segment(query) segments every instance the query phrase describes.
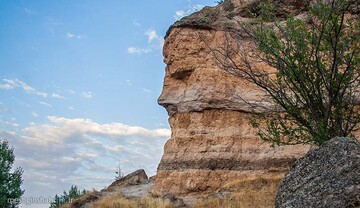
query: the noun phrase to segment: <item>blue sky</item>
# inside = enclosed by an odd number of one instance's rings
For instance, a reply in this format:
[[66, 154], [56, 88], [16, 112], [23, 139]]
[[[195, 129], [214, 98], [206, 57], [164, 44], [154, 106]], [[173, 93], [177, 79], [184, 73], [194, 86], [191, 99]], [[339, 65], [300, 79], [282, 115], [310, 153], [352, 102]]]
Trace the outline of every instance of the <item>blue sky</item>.
[[215, 0], [140, 0], [136, 1], [122, 0], [61, 0], [0, 0], [0, 79], [0, 138], [8, 139], [11, 145], [15, 148], [16, 164], [24, 169], [24, 181], [25, 197], [47, 197], [60, 193], [74, 184], [87, 189], [95, 188], [100, 189], [110, 184], [115, 176], [114, 172], [119, 160], [125, 174], [142, 167], [151, 175], [155, 175], [157, 165], [163, 152], [163, 145], [170, 136], [167, 113], [156, 101], [161, 92], [165, 66], [163, 62], [162, 52], [163, 38], [167, 29], [174, 21], [207, 5], [215, 5]]

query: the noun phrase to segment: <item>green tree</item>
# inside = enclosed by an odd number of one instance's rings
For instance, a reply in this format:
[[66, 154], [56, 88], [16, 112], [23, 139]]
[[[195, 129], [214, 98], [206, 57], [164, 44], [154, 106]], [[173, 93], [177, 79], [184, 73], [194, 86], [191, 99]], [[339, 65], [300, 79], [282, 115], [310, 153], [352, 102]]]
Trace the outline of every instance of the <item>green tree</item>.
[[[320, 145], [336, 136], [350, 136], [360, 120], [359, 111], [355, 108], [359, 105], [360, 63], [360, 20], [359, 13], [356, 9], [359, 4], [358, 0], [336, 0], [324, 1], [320, 0], [313, 2], [309, 9], [308, 17], [298, 18], [289, 16], [284, 19], [276, 19], [276, 7], [268, 2], [260, 2], [257, 20], [241, 27], [241, 34], [230, 33], [232, 38], [238, 41], [236, 49], [229, 40], [221, 49], [213, 50], [216, 59], [225, 70], [258, 86], [273, 102], [275, 108], [264, 110], [253, 123], [254, 127], [259, 127], [259, 135], [263, 140], [271, 142], [275, 145], [310, 144]], [[274, 68], [274, 72], [269, 72], [255, 63], [265, 63]], [[245, 44], [246, 40], [250, 40], [250, 46]], [[260, 125], [265, 122], [265, 127]]]
[[23, 170], [20, 168], [16, 168], [12, 173], [12, 168], [15, 158], [13, 151], [13, 149], [8, 146], [8, 140], [0, 140], [0, 208], [10, 208], [17, 207], [19, 203], [20, 198], [25, 191], [21, 189], [21, 185], [23, 181], [22, 176]]
[[54, 201], [50, 204], [50, 208], [55, 208], [60, 207], [61, 204], [62, 206], [61, 199], [57, 194], [56, 194], [54, 198]]
[[76, 185], [72, 185], [70, 188], [69, 192], [63, 191], [63, 195], [59, 196], [56, 194], [54, 198], [54, 201], [50, 204], [50, 208], [57, 208], [61, 206], [62, 205], [70, 203], [74, 200], [78, 198], [87, 193], [88, 192], [84, 189], [81, 191]]

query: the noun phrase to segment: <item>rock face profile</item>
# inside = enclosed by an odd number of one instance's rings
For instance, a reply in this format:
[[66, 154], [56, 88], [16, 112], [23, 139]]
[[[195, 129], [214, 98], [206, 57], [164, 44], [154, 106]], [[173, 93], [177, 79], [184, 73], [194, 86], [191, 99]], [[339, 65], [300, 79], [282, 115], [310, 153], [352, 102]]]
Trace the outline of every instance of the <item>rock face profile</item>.
[[[164, 154], [158, 167], [157, 177], [151, 193], [158, 195], [164, 195], [168, 193], [178, 196], [184, 196], [213, 193], [224, 185], [234, 180], [250, 178], [269, 178], [273, 174], [285, 174], [295, 159], [302, 157], [308, 150], [309, 146], [290, 146], [273, 148], [259, 139], [254, 128], [249, 124], [254, 112], [258, 111], [247, 104], [254, 103], [261, 105], [268, 105], [264, 100], [261, 92], [253, 85], [225, 72], [216, 63], [210, 48], [214, 48], [225, 40], [226, 28], [232, 27], [239, 22], [247, 21], [250, 17], [249, 11], [255, 10], [257, 1], [227, 0], [215, 7], [206, 7], [201, 11], [182, 19], [171, 26], [166, 35], [164, 47], [164, 61], [166, 65], [164, 84], [162, 93], [157, 102], [168, 111], [172, 135], [165, 145]], [[308, 7], [310, 1], [300, 0], [275, 1], [279, 6], [279, 15], [301, 15]]]
[[276, 199], [276, 208], [284, 208], [323, 207], [345, 207], [349, 208], [356, 207], [360, 207], [360, 145], [357, 141], [347, 138], [342, 138], [338, 137], [331, 140], [317, 149], [309, 151], [304, 158], [297, 161], [291, 171], [285, 177], [280, 186]]

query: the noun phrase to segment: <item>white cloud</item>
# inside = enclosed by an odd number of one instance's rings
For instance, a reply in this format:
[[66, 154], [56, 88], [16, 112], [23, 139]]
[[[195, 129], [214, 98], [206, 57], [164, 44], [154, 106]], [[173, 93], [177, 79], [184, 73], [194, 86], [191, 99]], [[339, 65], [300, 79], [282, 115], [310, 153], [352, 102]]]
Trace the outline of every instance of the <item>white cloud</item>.
[[71, 94], [75, 94], [75, 91], [71, 89], [70, 89], [67, 91]]
[[126, 82], [128, 86], [132, 86], [132, 84], [131, 80], [126, 80]]
[[48, 107], [52, 107], [52, 105], [48, 103], [41, 101], [43, 102], [39, 102], [40, 104]]
[[71, 184], [75, 184], [83, 188], [102, 188], [110, 184], [114, 179], [114, 170], [120, 162], [124, 172], [126, 174], [143, 167], [149, 175], [153, 175], [163, 152], [163, 146], [165, 142], [170, 136], [170, 129], [149, 129], [137, 126], [132, 126], [119, 123], [105, 123], [101, 124], [91, 120], [82, 118], [70, 119], [62, 117], [49, 116], [49, 124], [37, 124], [33, 123], [23, 129], [22, 135], [13, 135], [8, 132], [0, 130], [0, 138], [8, 138], [11, 146], [14, 146], [16, 156], [15, 167], [20, 166], [24, 169], [24, 190], [34, 190], [27, 193], [33, 196], [42, 196], [45, 194], [52, 196], [64, 190], [69, 188]]
[[75, 37], [76, 35], [68, 32], [66, 36], [67, 36], [68, 39], [71, 39]]
[[35, 117], [39, 117], [39, 115], [35, 112], [30, 113]]
[[176, 11], [174, 18], [177, 20], [181, 19], [182, 17], [186, 16], [186, 12], [182, 10], [178, 10], [180, 11]]
[[77, 35], [77, 39], [81, 39], [86, 38], [86, 35]]
[[164, 42], [164, 38], [158, 35], [156, 31], [157, 30], [149, 29], [144, 34], [147, 38], [148, 45], [145, 47], [133, 47], [133, 46], [128, 48], [127, 51], [130, 54], [140, 55], [149, 53], [155, 51], [161, 50], [163, 46]]
[[143, 93], [148, 94], [153, 94], [153, 91], [149, 89], [145, 88], [142, 89]]
[[61, 99], [65, 99], [65, 97], [56, 93], [52, 93], [52, 97], [55, 98]]
[[158, 45], [159, 43], [158, 48], [161, 49], [162, 49], [164, 45], [165, 40], [163, 39], [165, 38], [160, 38], [162, 39], [159, 39]]
[[75, 131], [80, 132], [86, 134], [91, 134], [102, 135], [110, 137], [114, 136], [115, 137], [131, 136], [150, 137], [156, 138], [157, 137], [166, 137], [170, 135], [169, 129], [162, 129], [150, 130], [140, 127], [134, 126], [130, 126], [119, 123], [99, 124], [88, 119], [69, 119], [61, 117], [49, 116], [48, 118], [50, 122], [61, 126], [69, 130], [63, 132], [71, 132]]
[[141, 48], [133, 47], [129, 47], [127, 50], [128, 53], [131, 54], [135, 54], [139, 55], [146, 54], [152, 51], [150, 50], [152, 49], [146, 48]]
[[[17, 128], [17, 127], [21, 126], [17, 123], [11, 122], [0, 120], [0, 124], [8, 126]], [[1, 137], [0, 139], [2, 139]]]
[[87, 92], [82, 92], [81, 96], [82, 94], [82, 97], [87, 98], [92, 98], [93, 97], [93, 93], [89, 91]]
[[71, 110], [75, 110], [75, 108], [71, 106], [68, 106], [68, 109]]
[[14, 86], [9, 84], [2, 84], [4, 85], [0, 85], [0, 89], [5, 89], [9, 90], [10, 89], [14, 89]]
[[152, 29], [153, 30], [147, 30], [149, 31], [145, 32], [145, 34], [148, 38], [148, 43], [150, 43], [154, 40], [159, 38], [159, 36], [158, 36], [156, 31]]
[[1, 85], [0, 86], [1, 89], [5, 89], [9, 90], [10, 89], [21, 88], [27, 93], [31, 94], [35, 94], [43, 97], [47, 97], [47, 93], [38, 91], [32, 87], [28, 85], [24, 82], [18, 79], [3, 79], [3, 83], [4, 82], [6, 83]]
[[206, 6], [201, 4], [195, 4], [194, 6], [190, 0], [188, 1], [188, 5], [186, 9], [184, 10], [180, 10], [176, 11], [174, 16], [175, 20], [179, 20], [184, 17], [189, 15], [200, 10], [204, 7]]
[[82, 39], [86, 37], [86, 35], [81, 35], [68, 32], [66, 35], [67, 38], [70, 39]]

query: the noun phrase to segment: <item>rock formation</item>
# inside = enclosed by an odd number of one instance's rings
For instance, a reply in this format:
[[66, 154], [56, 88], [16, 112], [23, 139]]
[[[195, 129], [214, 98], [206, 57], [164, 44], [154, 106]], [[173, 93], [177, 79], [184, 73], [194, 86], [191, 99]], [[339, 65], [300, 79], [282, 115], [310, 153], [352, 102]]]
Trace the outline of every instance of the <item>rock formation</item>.
[[118, 189], [122, 187], [138, 185], [148, 183], [149, 180], [147, 175], [144, 169], [139, 169], [134, 172], [127, 175], [113, 182], [107, 189], [101, 191], [112, 191], [116, 189]]
[[[148, 196], [150, 191], [154, 184], [153, 178], [148, 178], [147, 174], [143, 169], [139, 169], [125, 176], [114, 181], [111, 185], [104, 189], [100, 191], [94, 191], [96, 190], [91, 191], [80, 197], [76, 199], [71, 201], [71, 203], [61, 207], [83, 208], [100, 207], [95, 204], [101, 201], [107, 200], [109, 199], [108, 203], [114, 206], [118, 207], [119, 205], [116, 200], [116, 196], [121, 197], [125, 199], [133, 200], [134, 203], [144, 197]], [[115, 196], [115, 198], [111, 199], [110, 196]]]
[[276, 199], [276, 207], [281, 208], [294, 207], [292, 208], [315, 207], [360, 207], [360, 143], [354, 140], [347, 138], [334, 138], [319, 148], [309, 151], [304, 158], [298, 160], [290, 172], [285, 177], [281, 183]]
[[[179, 196], [212, 193], [225, 184], [240, 178], [267, 177], [274, 173], [285, 173], [296, 158], [303, 156], [308, 150], [308, 146], [292, 146], [271, 148], [269, 144], [262, 141], [256, 136], [256, 130], [252, 128], [249, 122], [253, 115], [254, 109], [247, 103], [255, 103], [263, 105], [268, 105], [263, 99], [261, 92], [253, 85], [226, 73], [217, 65], [209, 48], [214, 48], [224, 40], [226, 28], [233, 27], [238, 21], [243, 22], [249, 18], [249, 12], [256, 7], [256, 1], [225, 0], [222, 4], [215, 7], [205, 7], [203, 10], [181, 20], [172, 25], [167, 33], [164, 48], [164, 60], [166, 64], [166, 72], [163, 91], [158, 101], [168, 112], [172, 135], [165, 145], [164, 154], [158, 167], [158, 173], [152, 193], [162, 195], [169, 193]], [[279, 15], [284, 15], [288, 14], [299, 15], [308, 7], [310, 1], [298, 0], [290, 1], [276, 1]]]

